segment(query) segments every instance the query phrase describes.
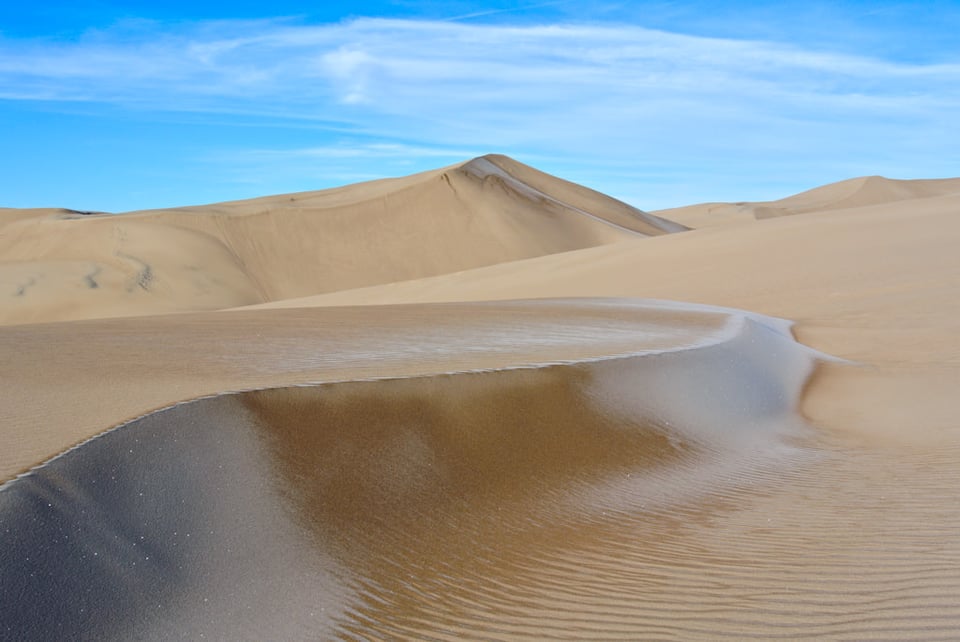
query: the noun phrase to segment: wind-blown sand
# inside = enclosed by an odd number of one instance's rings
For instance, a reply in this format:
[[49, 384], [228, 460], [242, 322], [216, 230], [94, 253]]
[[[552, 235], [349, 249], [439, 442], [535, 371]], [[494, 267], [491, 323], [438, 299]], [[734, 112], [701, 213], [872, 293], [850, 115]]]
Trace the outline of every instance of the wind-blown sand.
[[[0, 340], [4, 358], [0, 466], [0, 567], [6, 637], [246, 637], [631, 639], [714, 637], [950, 638], [960, 624], [960, 516], [954, 508], [957, 480], [960, 286], [960, 180], [854, 179], [771, 203], [697, 206], [658, 213], [698, 229], [690, 231], [499, 156], [434, 172], [304, 195], [110, 217], [50, 211], [0, 211], [0, 270], [7, 286]], [[849, 362], [824, 359], [791, 339], [788, 323], [801, 343]], [[652, 296], [724, 308], [649, 301]], [[50, 464], [14, 477], [79, 443]], [[98, 288], [83, 283], [96, 263]]]

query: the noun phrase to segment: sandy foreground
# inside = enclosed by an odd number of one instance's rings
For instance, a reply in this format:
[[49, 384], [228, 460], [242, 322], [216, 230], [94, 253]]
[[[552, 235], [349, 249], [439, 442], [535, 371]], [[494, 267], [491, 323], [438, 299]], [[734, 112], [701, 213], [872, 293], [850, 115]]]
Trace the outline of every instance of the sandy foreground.
[[245, 637], [627, 639], [714, 637], [951, 638], [960, 624], [960, 517], [955, 504], [960, 452], [960, 259], [960, 180], [898, 181], [874, 177], [849, 180], [769, 203], [705, 204], [648, 214], [497, 155], [411, 177], [249, 201], [111, 216], [58, 210], [0, 210], [0, 371], [6, 403], [0, 405], [0, 590], [5, 606], [0, 629], [7, 637]]

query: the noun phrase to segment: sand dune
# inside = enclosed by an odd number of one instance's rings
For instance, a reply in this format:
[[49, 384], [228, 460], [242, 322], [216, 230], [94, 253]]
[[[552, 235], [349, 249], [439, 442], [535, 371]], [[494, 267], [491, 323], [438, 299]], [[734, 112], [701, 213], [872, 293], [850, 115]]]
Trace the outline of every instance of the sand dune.
[[941, 179], [899, 180], [876, 176], [870, 176], [851, 179], [815, 188], [777, 201], [726, 203], [707, 203], [662, 210], [656, 214], [694, 228], [698, 228], [812, 212], [846, 209], [918, 199], [960, 194], [960, 178]]
[[682, 226], [651, 216], [606, 196], [540, 172], [502, 156], [487, 156], [453, 167], [407, 177], [328, 190], [193, 207], [105, 216], [83, 216], [67, 211], [8, 212], [0, 229], [0, 285], [6, 293], [0, 312], [0, 323], [21, 323], [218, 309], [452, 272], [475, 267], [682, 230]]
[[[258, 637], [343, 636], [372, 619], [361, 636], [436, 635], [435, 626], [416, 624], [417, 593], [437, 594], [456, 565], [459, 577], [481, 583], [460, 598], [487, 609], [484, 586], [513, 577], [509, 562], [543, 551], [540, 536], [556, 537], [610, 521], [606, 515], [663, 512], [736, 486], [736, 479], [792, 466], [806, 454], [787, 442], [806, 433], [792, 412], [814, 356], [791, 340], [786, 324], [753, 315], [706, 308], [607, 301], [551, 301], [491, 305], [409, 306], [391, 311], [390, 322], [376, 324], [356, 310], [287, 311], [278, 317], [328, 327], [298, 340], [299, 359], [260, 356], [260, 346], [234, 340], [193, 365], [228, 382], [320, 381], [366, 370], [377, 377], [422, 368], [438, 372], [471, 363], [488, 371], [264, 391], [173, 406], [95, 439], [5, 487], [0, 494], [0, 599], [10, 607], [7, 625], [34, 638], [83, 636], [158, 639], [173, 635]], [[101, 368], [86, 393], [99, 397], [129, 376]], [[91, 351], [102, 350], [111, 323], [89, 322], [84, 329]], [[483, 629], [464, 621], [453, 628], [462, 636], [483, 636]], [[188, 385], [209, 387], [211, 376], [196, 376]], [[696, 385], [698, 401], [691, 404], [684, 386]], [[81, 404], [83, 400], [63, 394], [63, 404]], [[410, 359], [412, 349], [428, 352], [422, 360]], [[478, 572], [481, 554], [492, 576]], [[567, 363], [544, 368], [543, 357]], [[264, 343], [278, 346], [276, 331]]]
[[[0, 346], [9, 359], [0, 380], [14, 402], [0, 407], [0, 424], [4, 442], [13, 446], [0, 454], [0, 478], [6, 479], [70, 445], [134, 417], [185, 400], [223, 392], [325, 382], [402, 377], [547, 364], [662, 351], [724, 340], [731, 319], [726, 312], [666, 303], [580, 300], [426, 306], [396, 306], [371, 316], [365, 308], [344, 308], [193, 314], [127, 320], [115, 319], [7, 327], [0, 335]], [[39, 417], [51, 427], [38, 432]]]
[[[853, 179], [768, 203], [672, 210], [689, 232], [625, 205], [496, 156], [424, 174], [307, 194], [109, 217], [54, 211], [0, 211], [0, 264], [10, 296], [0, 309], [10, 326], [0, 328], [4, 404], [0, 404], [0, 546], [3, 600], [22, 605], [0, 625], [6, 636], [46, 639], [59, 630], [119, 638], [187, 635], [427, 639], [713, 639], [718, 638], [951, 639], [960, 623], [960, 543], [955, 500], [960, 442], [960, 344], [959, 179], [916, 181]], [[820, 361], [808, 380], [815, 354], [790, 339], [791, 332], [806, 346], [850, 361]], [[184, 314], [67, 321], [78, 316], [144, 315], [164, 311]], [[14, 476], [78, 444], [76, 448], [18, 479]], [[359, 220], [376, 231], [350, 231]]]

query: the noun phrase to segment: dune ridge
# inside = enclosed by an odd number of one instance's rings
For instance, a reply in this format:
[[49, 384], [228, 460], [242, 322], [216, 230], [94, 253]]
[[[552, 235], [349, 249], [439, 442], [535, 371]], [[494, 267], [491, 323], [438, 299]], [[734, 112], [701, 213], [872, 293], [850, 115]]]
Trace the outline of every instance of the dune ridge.
[[[754, 323], [781, 337], [790, 338], [789, 323], [734, 310], [661, 301], [582, 299], [392, 306], [386, 315], [369, 316], [363, 308], [343, 308], [237, 312], [225, 326], [217, 313], [142, 318], [134, 326], [119, 318], [34, 326], [13, 326], [0, 333], [0, 347], [9, 357], [9, 368], [0, 375], [0, 381], [17, 402], [0, 408], [3, 442], [13, 445], [0, 459], [0, 477], [7, 479], [49, 455], [140, 415], [198, 397], [258, 388], [538, 366], [693, 350], [729, 342]], [[122, 352], [122, 359], [97, 365], [106, 350]], [[40, 417], [52, 429], [38, 434], [36, 427]], [[109, 399], [111, 403], [89, 406], [89, 399]], [[51, 407], [47, 398], [55, 393], [59, 403]]]

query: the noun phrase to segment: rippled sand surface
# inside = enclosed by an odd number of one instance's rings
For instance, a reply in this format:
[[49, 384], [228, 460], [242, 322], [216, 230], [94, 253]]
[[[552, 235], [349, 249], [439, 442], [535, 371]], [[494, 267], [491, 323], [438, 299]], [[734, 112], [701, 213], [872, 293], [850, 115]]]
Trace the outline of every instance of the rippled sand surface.
[[[601, 639], [825, 636], [851, 639], [950, 636], [959, 618], [960, 546], [952, 531], [958, 524], [944, 479], [954, 479], [953, 450], [867, 448], [806, 424], [794, 413], [802, 385], [817, 356], [793, 342], [782, 324], [754, 316], [718, 326], [711, 339], [641, 354], [512, 369], [250, 391], [179, 404], [108, 432], [7, 484], [0, 493], [0, 584], [7, 634], [20, 638], [306, 637], [440, 639]], [[693, 309], [692, 314], [724, 316], [719, 310]]]
[[[951, 636], [960, 613], [960, 547], [944, 479], [955, 479], [950, 452], [870, 450], [842, 444], [792, 416], [797, 380], [809, 360], [797, 350], [793, 372], [783, 366], [788, 340], [758, 327], [729, 344], [667, 355], [628, 357], [586, 364], [267, 390], [199, 400], [153, 414], [99, 437], [7, 485], [0, 494], [0, 548], [5, 554], [0, 587], [8, 630], [23, 638], [309, 637], [439, 639], [601, 639], [825, 636], [850, 639]], [[678, 407], [663, 399], [672, 383], [692, 377], [702, 385]], [[688, 413], [699, 397], [710, 404], [704, 415]], [[761, 357], [779, 348], [779, 364]]]

